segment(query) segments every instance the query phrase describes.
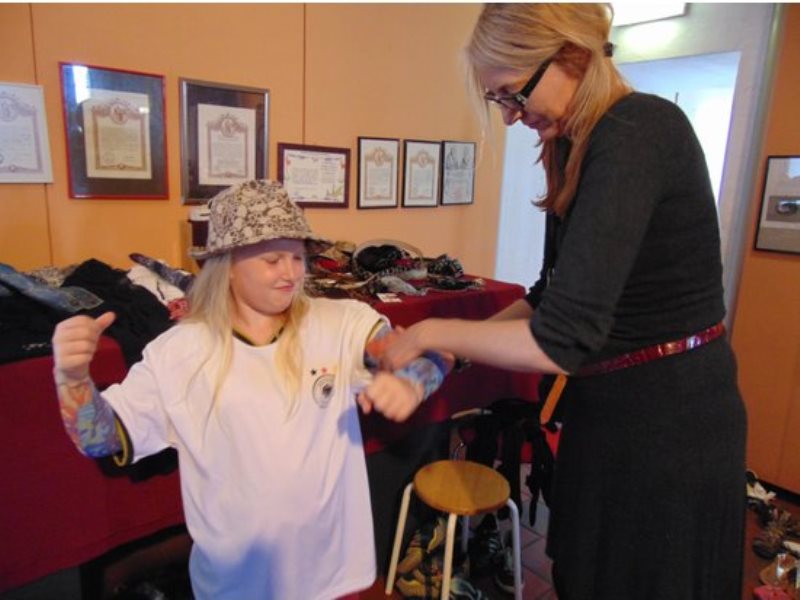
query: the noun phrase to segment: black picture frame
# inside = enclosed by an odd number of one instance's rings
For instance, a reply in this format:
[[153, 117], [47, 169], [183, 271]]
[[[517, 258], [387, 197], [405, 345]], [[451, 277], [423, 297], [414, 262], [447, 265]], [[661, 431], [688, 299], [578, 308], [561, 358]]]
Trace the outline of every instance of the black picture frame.
[[67, 155], [69, 194], [71, 198], [91, 199], [96, 198], [123, 199], [167, 199], [168, 193], [165, 95], [163, 75], [79, 63], [59, 62]]
[[772, 155], [767, 157], [760, 210], [754, 242], [754, 249], [758, 250], [794, 254], [800, 254], [800, 155]]
[[396, 138], [369, 137], [361, 136], [358, 140], [358, 209], [396, 208], [398, 204], [398, 180], [400, 156], [400, 140]]
[[[181, 175], [182, 203], [187, 204], [201, 204], [227, 187], [247, 180], [267, 178], [269, 138], [269, 89], [181, 78], [179, 82], [180, 87], [181, 125]], [[215, 161], [206, 155], [200, 157], [200, 148], [207, 139], [210, 123], [206, 123], [206, 138], [200, 140], [199, 121], [200, 107], [219, 114], [219, 129], [224, 131], [226, 123], [237, 122], [242, 126], [244, 160], [238, 163], [234, 173], [213, 173], [202, 169], [204, 158], [207, 166]], [[208, 153], [212, 146], [210, 142], [205, 147]], [[248, 128], [252, 126], [254, 130], [251, 136]], [[245, 123], [245, 119], [251, 119], [252, 123]], [[225, 111], [226, 107], [233, 110]]]
[[441, 205], [468, 205], [474, 203], [475, 162], [475, 152], [476, 146], [475, 142], [463, 141], [448, 141], [442, 141], [442, 159]]
[[442, 145], [440, 141], [420, 140], [404, 140], [403, 147], [403, 154], [404, 158], [402, 204], [404, 208], [438, 207], [441, 196], [441, 167]]
[[[347, 208], [349, 204], [350, 149], [302, 144], [279, 143], [277, 147], [278, 151], [278, 179], [283, 185], [290, 197], [298, 206], [318, 208]], [[292, 179], [292, 165], [288, 162], [294, 159], [301, 160], [304, 185], [295, 185]]]

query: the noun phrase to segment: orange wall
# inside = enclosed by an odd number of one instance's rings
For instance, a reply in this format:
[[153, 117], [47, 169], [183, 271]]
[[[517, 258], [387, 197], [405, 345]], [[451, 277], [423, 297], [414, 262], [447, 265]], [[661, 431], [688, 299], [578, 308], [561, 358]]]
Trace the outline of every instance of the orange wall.
[[[47, 264], [66, 265], [94, 257], [116, 266], [128, 267], [127, 255], [136, 250], [189, 268], [187, 208], [181, 204], [180, 173], [179, 77], [270, 89], [269, 176], [276, 177], [276, 144], [283, 141], [351, 148], [350, 205], [348, 209], [307, 209], [313, 228], [330, 237], [358, 242], [375, 238], [398, 238], [414, 244], [430, 256], [446, 252], [461, 259], [469, 273], [493, 274], [502, 157], [483, 159], [477, 170], [474, 206], [409, 209], [357, 210], [357, 136], [480, 141], [480, 132], [467, 100], [457, 56], [479, 11], [478, 5], [310, 4], [112, 4], [0, 4], [0, 53], [16, 60], [0, 62], [0, 81], [36, 83], [44, 87], [54, 174], [53, 184], [0, 185], [0, 260], [23, 270]], [[58, 61], [78, 62], [165, 75], [169, 188], [169, 200], [78, 200], [69, 198]], [[501, 154], [502, 139], [495, 144]]]
[[[800, 493], [800, 256], [752, 250], [761, 197], [760, 188], [752, 199], [749, 248], [744, 261], [732, 338], [739, 362], [741, 388], [748, 407], [750, 425], [748, 463], [763, 479]], [[786, 5], [785, 27], [777, 65], [776, 78], [768, 113], [760, 171], [758, 181], [763, 182], [767, 155], [800, 155], [800, 116], [797, 109], [800, 90], [800, 4]]]

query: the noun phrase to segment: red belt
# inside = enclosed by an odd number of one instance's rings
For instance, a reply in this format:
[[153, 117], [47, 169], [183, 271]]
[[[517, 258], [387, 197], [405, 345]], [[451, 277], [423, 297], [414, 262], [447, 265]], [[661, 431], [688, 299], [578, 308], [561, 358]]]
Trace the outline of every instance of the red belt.
[[663, 357], [682, 353], [704, 345], [716, 339], [725, 333], [724, 323], [719, 323], [702, 331], [682, 339], [663, 343], [637, 350], [602, 361], [584, 366], [578, 369], [575, 376], [586, 376], [603, 374], [622, 369], [646, 363]]

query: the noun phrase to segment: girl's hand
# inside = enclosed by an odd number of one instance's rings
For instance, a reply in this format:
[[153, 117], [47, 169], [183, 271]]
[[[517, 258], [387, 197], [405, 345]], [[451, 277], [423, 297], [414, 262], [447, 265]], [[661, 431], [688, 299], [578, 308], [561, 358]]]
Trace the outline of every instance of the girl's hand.
[[357, 400], [363, 412], [367, 415], [374, 409], [388, 419], [398, 422], [405, 421], [416, 409], [422, 401], [424, 392], [421, 385], [414, 385], [408, 381], [391, 373], [381, 371], [377, 373], [367, 388], [358, 395]]
[[60, 322], [56, 327], [52, 340], [56, 379], [58, 383], [77, 383], [88, 378], [89, 374], [89, 365], [95, 353], [100, 335], [112, 324], [116, 317], [113, 312], [107, 312], [96, 319], [85, 315], [76, 316]]

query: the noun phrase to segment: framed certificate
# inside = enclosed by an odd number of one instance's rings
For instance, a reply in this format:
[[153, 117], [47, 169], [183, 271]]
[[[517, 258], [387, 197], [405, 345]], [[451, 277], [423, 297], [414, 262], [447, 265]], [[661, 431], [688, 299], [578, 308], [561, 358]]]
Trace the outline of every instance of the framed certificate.
[[249, 180], [266, 178], [268, 161], [268, 135], [269, 91], [265, 89], [181, 79], [181, 130], [182, 198], [185, 205], [202, 203], [227, 187]]
[[0, 83], [0, 183], [35, 183], [52, 182], [52, 171], [46, 115], [44, 109], [42, 86], [10, 83]]
[[358, 208], [381, 208], [396, 207], [398, 203], [397, 191], [398, 185], [399, 139], [378, 138], [358, 137], [359, 170], [358, 191]]
[[436, 207], [439, 201], [441, 153], [441, 142], [415, 140], [404, 140], [404, 167], [402, 207]]
[[755, 249], [796, 254], [800, 254], [800, 156], [769, 156], [767, 160], [760, 215], [755, 240]]
[[164, 199], [168, 197], [165, 124], [164, 78], [159, 75], [73, 63], [60, 63], [61, 84], [68, 159], [69, 195], [74, 198]]
[[278, 143], [278, 178], [283, 184], [290, 198], [299, 205], [305, 207], [346, 208], [348, 205], [348, 187], [350, 156], [350, 149], [282, 143]]
[[443, 141], [442, 146], [442, 188], [441, 205], [460, 205], [473, 203], [475, 163], [475, 142]]

